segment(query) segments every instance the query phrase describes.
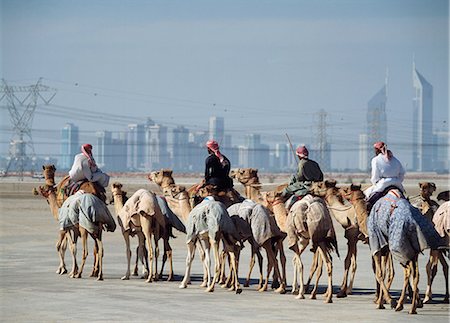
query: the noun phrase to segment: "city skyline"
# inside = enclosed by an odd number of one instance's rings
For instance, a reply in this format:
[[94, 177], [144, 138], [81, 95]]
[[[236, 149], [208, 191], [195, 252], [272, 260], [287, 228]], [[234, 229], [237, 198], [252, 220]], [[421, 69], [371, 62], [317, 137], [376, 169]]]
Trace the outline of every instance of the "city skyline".
[[[60, 147], [57, 138], [65, 123], [72, 122], [79, 126], [81, 140], [92, 138], [99, 131], [119, 132], [129, 125], [142, 123], [149, 117], [169, 130], [178, 126], [184, 126], [197, 133], [208, 131], [208, 118], [213, 115], [225, 118], [227, 133], [222, 144], [236, 146], [243, 145], [248, 134], [261, 134], [261, 144], [286, 144], [286, 132], [295, 144], [310, 143], [315, 145], [318, 133], [317, 120], [322, 109], [326, 112], [326, 140], [319, 141], [330, 145], [332, 169], [359, 168], [359, 135], [365, 131], [367, 103], [383, 82], [385, 71], [389, 69], [388, 103], [386, 107], [388, 136], [386, 140], [398, 158], [411, 170], [413, 163], [413, 88], [411, 82], [411, 66], [413, 59], [422, 74], [433, 87], [433, 132], [445, 133], [448, 129], [448, 1], [439, 0], [428, 3], [421, 1], [348, 1], [338, 4], [332, 1], [245, 1], [219, 1], [212, 3], [196, 0], [187, 4], [176, 0], [170, 3], [136, 1], [134, 6], [124, 6], [118, 1], [75, 2], [44, 0], [38, 2], [2, 0], [2, 76], [10, 85], [31, 85], [43, 76], [43, 83], [58, 90], [50, 105], [41, 104], [37, 107], [33, 127], [33, 138], [38, 156], [58, 155]], [[11, 135], [8, 112], [3, 106], [1, 110], [1, 152], [7, 151]], [[441, 136], [436, 141], [445, 146], [445, 135]]]

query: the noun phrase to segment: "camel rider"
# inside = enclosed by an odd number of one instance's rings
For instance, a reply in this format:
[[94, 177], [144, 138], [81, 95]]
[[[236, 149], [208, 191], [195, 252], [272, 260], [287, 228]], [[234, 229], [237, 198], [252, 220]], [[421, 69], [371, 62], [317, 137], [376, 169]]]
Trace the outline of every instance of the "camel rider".
[[394, 157], [391, 151], [387, 149], [386, 143], [380, 141], [373, 144], [375, 155], [371, 162], [371, 180], [372, 186], [365, 190], [364, 193], [366, 197], [368, 211], [369, 213], [374, 204], [392, 188], [397, 188], [404, 194], [404, 188], [402, 184], [405, 175], [405, 171], [400, 161]]
[[69, 170], [69, 175], [72, 182], [77, 182], [82, 181], [86, 179], [91, 182], [95, 182], [103, 187], [107, 187], [109, 182], [109, 175], [103, 172], [98, 168], [92, 155], [92, 145], [88, 144], [81, 145], [81, 153], [77, 154], [74, 159], [74, 162], [70, 171]]
[[210, 184], [216, 186], [219, 191], [224, 190], [231, 189], [233, 186], [233, 182], [229, 175], [231, 164], [227, 157], [220, 153], [218, 142], [214, 140], [209, 140], [206, 144], [209, 156], [205, 159], [205, 173], [204, 184]]
[[311, 186], [312, 182], [316, 182], [323, 181], [323, 174], [318, 163], [308, 158], [309, 154], [307, 149], [304, 145], [297, 148], [296, 154], [299, 158], [298, 168], [297, 173], [291, 176], [290, 181], [287, 187], [283, 190], [282, 195], [285, 199], [290, 198], [288, 203], [287, 201], [288, 208], [297, 200], [307, 194]]

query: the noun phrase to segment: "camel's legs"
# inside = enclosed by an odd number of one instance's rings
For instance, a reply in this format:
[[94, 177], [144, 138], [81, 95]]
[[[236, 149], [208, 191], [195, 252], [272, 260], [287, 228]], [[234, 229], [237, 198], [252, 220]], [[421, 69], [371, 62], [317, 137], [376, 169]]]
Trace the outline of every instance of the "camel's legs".
[[411, 275], [411, 270], [412, 268], [409, 262], [406, 267], [403, 268], [404, 274], [404, 281], [402, 289], [401, 295], [397, 303], [397, 305], [395, 309], [396, 311], [400, 311], [403, 310], [403, 306], [406, 295], [406, 290], [409, 284], [409, 280]]
[[313, 260], [311, 266], [309, 275], [305, 288], [305, 292], [307, 293], [309, 289], [309, 287], [311, 283], [312, 278], [317, 269], [318, 265], [319, 250], [318, 252], [317, 248], [313, 256]]
[[317, 255], [317, 260], [316, 277], [315, 284], [310, 296], [311, 299], [316, 299], [316, 297], [318, 289], [319, 281], [321, 277], [323, 268], [323, 259], [321, 254], [319, 250], [319, 248], [318, 247], [316, 251]]
[[354, 250], [353, 254], [352, 255], [351, 270], [350, 281], [347, 290], [347, 294], [350, 295], [352, 294], [353, 285], [356, 272], [357, 268], [357, 241], [355, 241]]
[[148, 252], [145, 245], [145, 237], [142, 231], [137, 232], [138, 242], [138, 255], [141, 260], [143, 267], [142, 271], [143, 275], [141, 278], [147, 279], [149, 274], [149, 273]]
[[229, 256], [223, 249], [220, 253], [219, 257], [220, 259], [220, 275], [219, 275], [217, 283], [221, 284], [224, 287], [226, 287], [226, 283], [227, 279], [226, 274], [226, 259], [228, 259], [229, 267], [231, 271], [230, 260]]
[[[279, 250], [280, 256], [281, 271], [278, 271], [282, 274], [278, 277], [280, 277], [281, 283], [280, 287], [275, 291], [282, 294], [286, 292], [287, 279], [286, 278], [286, 258], [283, 245], [283, 240], [280, 240], [276, 242], [277, 250]], [[278, 268], [277, 260], [276, 257], [276, 253], [275, 255], [275, 262]]]
[[195, 243], [193, 242], [189, 242], [187, 245], [188, 251], [186, 259], [186, 268], [185, 275], [182, 281], [179, 286], [179, 288], [186, 288], [188, 283], [190, 280], [190, 273], [192, 262], [194, 258], [195, 252]]
[[98, 281], [102, 281], [103, 279], [103, 257], [104, 251], [102, 239], [102, 229], [100, 228], [96, 235], [95, 240], [98, 247], [97, 262], [98, 260], [98, 275], [97, 279]]
[[384, 299], [389, 303], [391, 304], [391, 307], [395, 307], [395, 303], [393, 299], [392, 299], [386, 286], [383, 279], [384, 275], [382, 271], [382, 262], [380, 253], [378, 253], [373, 256], [374, 258], [376, 273], [375, 275], [378, 283], [380, 285], [380, 289], [379, 296], [377, 302], [377, 307], [378, 309], [382, 309], [384, 308], [383, 303], [383, 299]]
[[[263, 246], [266, 250], [268, 259], [270, 259], [271, 262], [276, 276], [277, 276], [280, 281], [280, 285], [278, 289], [274, 291], [280, 293], [285, 293], [285, 281], [282, 276], [279, 268], [278, 263], [275, 252], [273, 252], [272, 245], [273, 247], [272, 242], [271, 240], [267, 240], [264, 244]], [[267, 277], [268, 278], [269, 276], [269, 272]], [[280, 256], [281, 258], [281, 253]]]
[[[214, 291], [215, 283], [217, 280], [220, 274], [220, 262], [219, 245], [219, 241], [221, 240], [215, 240], [211, 239], [210, 242], [211, 248], [213, 249], [214, 259], [214, 276], [211, 282], [210, 278], [212, 276], [209, 272], [208, 282], [210, 282], [207, 287], [206, 292], [212, 292]], [[208, 261], [208, 269], [210, 269], [210, 265], [209, 252], [206, 252], [206, 258]], [[206, 249], [204, 250], [210, 250], [208, 249], [210, 248]]]
[[263, 246], [263, 247], [266, 251], [267, 259], [267, 266], [266, 277], [264, 282], [261, 288], [258, 289], [259, 292], [267, 291], [268, 287], [268, 283], [271, 271], [275, 264], [274, 265], [273, 258], [273, 250], [270, 241], [266, 241]]
[[[344, 261], [344, 275], [340, 290], [336, 296], [339, 298], [346, 297], [347, 295], [347, 282], [350, 269], [350, 268], [352, 264], [354, 255], [356, 252], [356, 244], [357, 240], [350, 237], [347, 241], [347, 253], [346, 257]], [[352, 267], [352, 274], [354, 277], [354, 272]], [[356, 264], [355, 262], [355, 266], [356, 268]]]
[[251, 275], [255, 262], [256, 249], [255, 246], [254, 247], [252, 243], [251, 245], [251, 255], [249, 267], [249, 271], [246, 280], [244, 284], [244, 287], [249, 287], [250, 283], [250, 279]]
[[90, 275], [90, 277], [98, 277], [99, 273], [99, 266], [98, 249], [99, 247], [97, 242], [93, 236], [94, 242], [94, 247], [93, 252], [94, 264], [93, 269]]
[[130, 240], [130, 236], [129, 238], [130, 231], [128, 230], [124, 232], [123, 231], [123, 236], [125, 243], [125, 249], [127, 260], [127, 268], [125, 276], [124, 276], [120, 279], [125, 280], [129, 280], [130, 276], [130, 267], [131, 257]]
[[79, 272], [77, 273], [76, 278], [81, 278], [84, 267], [88, 254], [88, 247], [87, 245], [88, 231], [81, 227], [79, 229], [82, 242], [83, 251], [82, 254], [82, 260]]
[[388, 290], [389, 290], [393, 282], [395, 274], [394, 270], [394, 266], [392, 254], [390, 252], [384, 257], [387, 259], [386, 270], [389, 270], [389, 273], [386, 286]]
[[69, 245], [71, 252], [72, 256], [73, 266], [71, 272], [69, 273], [69, 277], [74, 278], [78, 273], [78, 266], [76, 256], [77, 252], [77, 248], [78, 230], [74, 229], [70, 230], [69, 230], [67, 235], [66, 236], [70, 241], [69, 240]]
[[239, 250], [236, 250], [236, 252], [235, 251], [231, 251], [229, 252], [231, 260], [232, 271], [233, 275], [234, 285], [229, 289], [231, 290], [235, 290], [237, 294], [239, 294], [243, 291], [241, 290], [238, 278], [239, 257]]
[[409, 314], [417, 314], [416, 310], [418, 305], [420, 301], [420, 296], [418, 291], [419, 275], [418, 260], [418, 258], [417, 254], [415, 258], [411, 263], [411, 270], [413, 278], [413, 293], [412, 306], [409, 312]]
[[448, 265], [441, 251], [435, 250], [431, 250], [429, 260], [426, 266], [427, 278], [427, 289], [425, 295], [424, 303], [429, 303], [432, 299], [432, 291], [431, 287], [434, 279], [436, 275], [438, 267], [438, 261], [440, 261], [442, 265], [445, 280], [446, 290], [444, 299], [444, 303], [448, 303], [449, 299], [448, 273]]
[[144, 234], [147, 246], [148, 255], [149, 269], [149, 274], [147, 279], [146, 282], [151, 283], [153, 279], [153, 255], [152, 240], [152, 236], [151, 219], [143, 217], [141, 217], [141, 223], [143, 234]]
[[304, 299], [304, 292], [303, 269], [303, 264], [301, 260], [301, 255], [308, 245], [309, 243], [309, 239], [300, 238], [299, 240], [300, 248], [299, 248], [297, 243], [292, 249], [295, 253], [296, 261], [297, 265], [297, 269], [299, 276], [299, 292], [297, 296], [295, 297], [298, 299]]
[[165, 229], [164, 231], [163, 238], [163, 245], [164, 251], [161, 269], [159, 277], [160, 275], [161, 279], [163, 275], [164, 266], [167, 260], [168, 260], [169, 266], [169, 272], [168, 276], [167, 281], [172, 281], [173, 279], [173, 264], [172, 253], [172, 249], [169, 243], [169, 236]]
[[60, 262], [59, 266], [56, 272], [58, 274], [62, 275], [66, 273], [67, 273], [67, 271], [64, 259], [66, 248], [67, 250], [67, 241], [69, 238], [65, 236], [67, 235], [66, 231], [60, 229], [58, 239], [56, 245], [57, 252], [59, 256]]
[[[208, 271], [205, 260], [205, 251], [203, 246], [200, 240], [197, 241], [197, 246], [199, 251], [201, 263], [202, 263], [203, 273], [203, 280], [200, 286], [202, 287], [206, 287], [208, 283], [207, 281]], [[190, 282], [191, 281], [187, 282], [190, 283]]]
[[448, 265], [443, 253], [444, 252], [439, 252], [439, 259], [441, 263], [443, 270], [445, 280], [445, 284], [446, 290], [444, 300], [443, 302], [447, 304], [449, 303], [449, 265]]
[[328, 280], [328, 288], [326, 293], [325, 294], [325, 303], [332, 303], [333, 288], [332, 281], [332, 274], [333, 268], [332, 259], [328, 251], [325, 243], [321, 242], [319, 245], [319, 249], [321, 256], [321, 257], [325, 262], [327, 268]]

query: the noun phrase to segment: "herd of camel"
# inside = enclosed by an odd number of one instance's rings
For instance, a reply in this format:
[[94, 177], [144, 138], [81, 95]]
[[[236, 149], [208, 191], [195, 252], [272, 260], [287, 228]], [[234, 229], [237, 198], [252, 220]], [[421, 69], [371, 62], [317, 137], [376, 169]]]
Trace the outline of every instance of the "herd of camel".
[[[207, 186], [197, 191], [195, 186], [187, 189], [175, 183], [171, 170], [152, 171], [147, 178], [160, 187], [163, 195], [142, 188], [129, 197], [119, 182], [112, 183], [111, 190], [115, 213], [126, 244], [127, 270], [122, 279], [127, 280], [132, 275], [138, 275], [138, 262], [142, 263], [146, 283], [161, 279], [165, 264], [169, 266], [168, 280], [173, 280], [172, 250], [170, 243], [173, 228], [187, 233], [187, 245], [186, 272], [178, 288], [186, 288], [190, 282], [191, 264], [197, 249], [203, 264], [203, 279], [201, 286], [211, 293], [216, 283], [238, 293], [242, 291], [238, 278], [240, 250], [245, 242], [251, 245], [250, 267], [244, 286], [248, 288], [255, 261], [259, 266], [259, 276], [258, 291], [269, 290], [269, 277], [273, 271], [272, 286], [279, 294], [287, 291], [286, 274], [286, 258], [283, 245], [287, 245], [295, 253], [292, 262], [294, 269], [292, 292], [299, 299], [304, 298], [315, 274], [315, 284], [310, 296], [314, 300], [324, 264], [328, 277], [328, 288], [324, 295], [324, 303], [332, 303], [332, 252], [338, 252], [332, 218], [344, 228], [347, 242], [347, 252], [344, 262], [344, 276], [337, 297], [345, 297], [351, 294], [357, 265], [357, 245], [359, 241], [367, 243], [368, 234], [366, 221], [368, 216], [363, 192], [360, 184], [340, 187], [332, 180], [314, 183], [310, 193], [287, 209], [279, 187], [273, 191], [263, 192], [256, 168], [233, 169], [230, 175], [245, 187], [245, 200], [234, 190], [225, 195]], [[428, 283], [423, 303], [417, 290], [418, 276], [417, 260], [420, 249], [404, 268], [404, 285], [398, 302], [391, 297], [389, 292], [394, 276], [393, 258], [388, 247], [373, 255], [372, 264], [377, 285], [376, 308], [383, 308], [386, 303], [398, 311], [402, 310], [407, 291], [412, 301], [410, 313], [415, 315], [417, 307], [432, 300], [431, 286], [441, 261], [446, 284], [444, 303], [449, 303], [448, 264], [444, 254], [448, 255], [450, 211], [448, 192], [437, 195], [445, 201], [441, 206], [430, 197], [436, 189], [434, 183], [420, 183], [421, 194], [411, 199], [411, 203], [421, 211], [423, 215], [440, 227], [436, 227], [447, 247], [442, 249], [432, 250], [426, 268]], [[80, 278], [88, 255], [87, 244], [88, 235], [94, 239], [94, 265], [91, 275], [99, 280], [103, 280], [102, 267], [103, 248], [102, 239], [102, 224], [98, 223], [97, 230], [90, 232], [79, 224], [60, 231], [57, 246], [60, 263], [56, 273], [67, 274], [64, 255], [68, 245], [71, 251], [73, 266], [68, 276]], [[68, 180], [67, 176], [55, 184], [55, 166], [44, 165], [45, 184], [34, 191], [46, 198], [54, 217], [58, 221], [58, 212], [67, 196], [64, 190]], [[303, 279], [303, 265], [301, 255], [308, 247], [315, 254], [306, 285]], [[88, 194], [93, 194], [106, 202], [106, 193], [88, 181], [79, 187]], [[130, 237], [138, 237], [134, 270], [131, 274], [131, 256]], [[77, 265], [77, 238], [82, 240], [83, 250], [81, 267]], [[163, 258], [160, 272], [158, 271], [159, 239], [163, 242]], [[266, 255], [267, 263], [266, 276], [263, 275], [263, 248]], [[210, 269], [211, 260], [210, 253], [212, 248], [214, 263], [214, 273]], [[206, 202], [200, 202], [206, 196], [215, 196]], [[392, 215], [389, 221], [396, 221]]]

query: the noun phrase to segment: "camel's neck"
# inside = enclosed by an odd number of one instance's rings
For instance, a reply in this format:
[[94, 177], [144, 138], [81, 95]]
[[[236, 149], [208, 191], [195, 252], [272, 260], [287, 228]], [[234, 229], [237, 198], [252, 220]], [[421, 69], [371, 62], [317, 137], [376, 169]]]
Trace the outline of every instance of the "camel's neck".
[[123, 195], [118, 193], [114, 193], [113, 195], [114, 203], [114, 207], [116, 215], [118, 215], [120, 210], [122, 209], [124, 204], [123, 201]]
[[354, 206], [351, 204], [342, 204], [336, 196], [332, 194], [328, 194], [324, 197], [329, 210], [334, 217], [344, 228], [349, 226], [349, 220], [351, 224], [356, 223], [356, 214]]
[[173, 178], [171, 177], [163, 177], [162, 181], [161, 182], [160, 184], [159, 182], [159, 186], [163, 189], [164, 189], [173, 185], [175, 185], [175, 182]]
[[181, 218], [184, 223], [187, 223], [187, 220], [189, 216], [189, 214], [191, 210], [191, 206], [189, 202], [189, 198], [187, 193], [183, 194], [181, 194], [176, 198], [166, 195], [165, 197], [169, 207], [175, 214], [177, 217]]
[[287, 211], [285, 207], [284, 203], [279, 203], [272, 206], [276, 222], [282, 232], [287, 232], [286, 223], [287, 215]]
[[54, 191], [50, 192], [47, 198], [51, 211], [52, 214], [55, 219], [58, 220], [58, 213], [59, 209], [56, 196], [54, 192], [52, 192]]
[[258, 201], [260, 200], [261, 195], [260, 190], [259, 188], [254, 186], [255, 185], [245, 185], [245, 193], [247, 198], [257, 202]]

